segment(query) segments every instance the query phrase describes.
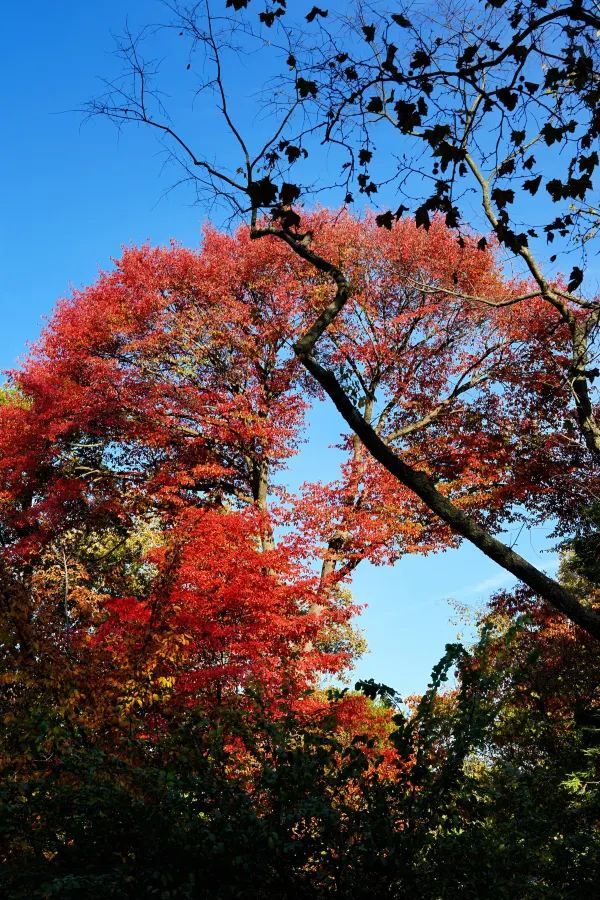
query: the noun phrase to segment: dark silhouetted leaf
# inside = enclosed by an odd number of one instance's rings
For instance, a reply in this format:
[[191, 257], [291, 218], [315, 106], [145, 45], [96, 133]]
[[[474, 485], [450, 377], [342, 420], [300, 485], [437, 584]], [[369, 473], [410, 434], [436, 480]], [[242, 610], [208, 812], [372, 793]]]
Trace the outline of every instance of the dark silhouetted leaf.
[[518, 95], [507, 87], [496, 90], [496, 95], [502, 104], [510, 111], [514, 110], [518, 100]]
[[462, 55], [458, 57], [457, 62], [457, 66], [459, 69], [472, 63], [477, 53], [478, 48], [474, 45], [470, 45], [472, 46], [467, 47]]
[[502, 163], [498, 170], [498, 176], [505, 176], [513, 173], [515, 168], [515, 159], [508, 159]]
[[562, 139], [564, 135], [564, 128], [554, 126], [550, 123], [546, 123], [541, 129], [541, 133], [547, 145], [550, 146], [554, 143]]
[[537, 192], [540, 185], [542, 176], [538, 175], [537, 177], [527, 180], [523, 182], [523, 188], [528, 191], [534, 196]]
[[411, 131], [416, 127], [420, 126], [422, 121], [420, 112], [415, 103], [399, 100], [395, 105], [395, 110], [398, 117], [398, 125], [402, 131], [406, 133]]
[[579, 158], [578, 164], [580, 171], [585, 172], [589, 175], [592, 175], [595, 168], [599, 162], [599, 158], [598, 153], [595, 151], [588, 156], [582, 154]]
[[275, 201], [277, 197], [277, 187], [267, 175], [261, 179], [252, 183], [249, 189], [250, 198], [253, 206], [258, 208], [272, 205]]
[[423, 132], [423, 136], [434, 149], [452, 133], [449, 125], [437, 124], [431, 128], [427, 129]]
[[568, 284], [568, 290], [572, 292], [578, 289], [581, 284], [583, 280], [584, 274], [581, 268], [577, 266], [574, 266], [570, 274], [570, 278]]
[[281, 14], [281, 11], [276, 12], [270, 11], [266, 11], [259, 14], [259, 20], [269, 28], [273, 26], [276, 16]]
[[415, 222], [418, 227], [423, 227], [427, 231], [430, 227], [430, 219], [428, 211], [425, 205], [421, 205], [416, 209], [415, 214]]
[[366, 108], [367, 112], [375, 113], [377, 114], [383, 112], [383, 100], [379, 97], [375, 96], [370, 98]]
[[394, 73], [398, 72], [397, 66], [395, 65], [394, 60], [396, 54], [398, 49], [394, 44], [389, 44], [387, 48], [385, 60], [382, 63], [382, 69], [389, 72]]
[[[460, 220], [460, 215], [458, 209], [453, 206], [445, 213], [445, 223], [448, 228], [457, 228]], [[464, 240], [461, 236], [459, 239], [459, 244], [461, 247], [464, 246]]]
[[422, 50], [417, 50], [414, 54], [410, 62], [411, 68], [415, 69], [424, 68], [428, 67], [431, 63], [431, 57], [426, 51]]
[[285, 149], [286, 155], [290, 164], [296, 161], [302, 155], [305, 159], [308, 155], [308, 152], [304, 149], [294, 145], [288, 145]]
[[562, 183], [559, 179], [552, 179], [546, 183], [546, 189], [551, 196], [554, 202], [557, 202], [563, 198], [564, 194], [564, 187]]
[[298, 186], [292, 183], [284, 182], [281, 186], [279, 194], [281, 202], [285, 207], [293, 204], [297, 200], [300, 195], [300, 190]]
[[378, 227], [383, 227], [391, 231], [393, 224], [393, 215], [391, 211], [387, 211], [383, 213], [376, 216], [376, 223]]
[[364, 36], [367, 42], [373, 42], [375, 37], [375, 27], [372, 25], [364, 25], [362, 29]]
[[317, 93], [317, 85], [315, 81], [306, 80], [302, 77], [297, 78], [297, 87], [301, 98], [305, 98], [308, 96], [316, 97]]
[[306, 21], [310, 23], [317, 17], [321, 17], [324, 18], [328, 16], [328, 11], [321, 9], [317, 6], [313, 6], [311, 10], [306, 16]]

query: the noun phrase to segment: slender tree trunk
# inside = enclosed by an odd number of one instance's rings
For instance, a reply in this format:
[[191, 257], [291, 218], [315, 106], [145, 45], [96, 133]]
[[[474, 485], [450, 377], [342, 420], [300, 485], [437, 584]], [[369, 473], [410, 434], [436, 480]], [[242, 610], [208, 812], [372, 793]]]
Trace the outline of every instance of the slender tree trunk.
[[569, 372], [569, 380], [575, 403], [579, 427], [587, 447], [596, 459], [600, 460], [600, 427], [596, 420], [589, 392], [588, 381], [599, 373], [595, 372], [591, 373], [589, 367], [590, 360], [589, 347], [589, 325], [585, 322], [575, 322], [572, 328], [573, 356]]

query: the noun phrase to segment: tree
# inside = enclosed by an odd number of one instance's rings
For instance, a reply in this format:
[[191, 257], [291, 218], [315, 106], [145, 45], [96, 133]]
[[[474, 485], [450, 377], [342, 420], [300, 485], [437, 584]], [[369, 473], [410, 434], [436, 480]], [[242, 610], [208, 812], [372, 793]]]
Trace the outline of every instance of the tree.
[[[113, 272], [63, 303], [25, 366], [13, 375], [13, 394], [0, 409], [4, 502], [2, 511], [3, 559], [8, 574], [31, 598], [21, 620], [70, 653], [77, 642], [107, 651], [106, 676], [129, 707], [141, 699], [151, 707], [172, 690], [184, 701], [218, 703], [244, 689], [264, 691], [273, 704], [301, 697], [320, 671], [338, 671], [351, 659], [350, 613], [344, 582], [362, 559], [382, 561], [452, 545], [455, 537], [350, 438], [341, 479], [335, 485], [307, 485], [301, 496], [274, 501], [276, 472], [296, 450], [306, 401], [301, 394], [305, 376], [290, 343], [331, 300], [329, 281], [277, 242], [255, 242], [243, 229], [231, 237], [209, 230], [199, 253], [179, 248], [128, 250]], [[308, 219], [318, 251], [343, 261], [353, 285], [353, 295], [321, 344], [321, 360], [362, 410], [378, 440], [402, 444], [416, 468], [444, 473], [438, 489], [483, 528], [511, 516], [540, 518], [558, 506], [567, 527], [588, 471], [554, 421], [563, 401], [561, 379], [567, 335], [540, 304], [531, 323], [520, 306], [470, 307], [432, 285], [481, 292], [489, 286], [508, 297], [521, 286], [503, 281], [492, 250], [480, 251], [472, 238], [462, 248], [440, 220], [426, 233], [407, 220], [382, 233], [375, 222], [321, 212]], [[309, 568], [321, 558], [319, 577]]]
[[[598, 614], [495, 537], [491, 523], [483, 524], [461, 508], [432, 460], [416, 462], [404, 446], [383, 440], [334, 369], [323, 364], [322, 350], [327, 334], [353, 298], [354, 284], [343, 262], [319, 248], [298, 204], [310, 196], [309, 188], [290, 172], [315, 148], [315, 136], [349, 153], [340, 170], [345, 202], [352, 202], [351, 181], [370, 200], [395, 173], [373, 178], [374, 146], [379, 129], [392, 124], [401, 140], [424, 147], [431, 157], [433, 181], [423, 181], [424, 168], [405, 161], [395, 179], [409, 192], [433, 182], [433, 192], [416, 206], [416, 223], [424, 229], [431, 228], [431, 214], [440, 211], [464, 248], [470, 238], [458, 215], [462, 179], [473, 177], [493, 239], [525, 265], [519, 291], [498, 295], [495, 282], [477, 293], [453, 284], [419, 285], [437, 301], [443, 294], [470, 308], [522, 307], [524, 317], [533, 324], [543, 308], [556, 328], [568, 334], [561, 376], [563, 403], [561, 417], [573, 428], [570, 473], [583, 462], [582, 447], [595, 459], [598, 455], [598, 429], [591, 390], [595, 375], [593, 343], [600, 317], [598, 302], [581, 294], [582, 267], [574, 266], [568, 279], [547, 275], [529, 243], [541, 234], [552, 240], [577, 237], [579, 225], [594, 212], [590, 206], [555, 216], [541, 228], [517, 226], [509, 211], [526, 172], [523, 190], [535, 193], [542, 181], [535, 166], [547, 166], [551, 152], [572, 147], [564, 177], [549, 180], [547, 194], [560, 206], [575, 198], [583, 203], [591, 186], [597, 158], [592, 147], [597, 138], [596, 11], [581, 2], [545, 12], [546, 3], [495, 3], [475, 18], [476, 28], [465, 27], [467, 13], [441, 19], [429, 10], [422, 17], [407, 11], [367, 22], [359, 8], [355, 30], [316, 7], [306, 16], [316, 36], [311, 49], [285, 17], [285, 4], [275, 3], [258, 16], [264, 28], [281, 27], [280, 42], [269, 43], [285, 51], [289, 73], [287, 101], [280, 101], [271, 134], [254, 151], [233, 120], [225, 85], [225, 58], [232, 47], [232, 33], [264, 41], [249, 21], [215, 18], [207, 7], [174, 7], [176, 25], [191, 42], [191, 52], [205, 52], [206, 68], [202, 87], [215, 90], [216, 103], [240, 160], [230, 169], [217, 167], [182, 135], [155, 105], [151, 79], [138, 42], [128, 35], [119, 50], [126, 61], [125, 81], [115, 83], [107, 95], [91, 105], [91, 111], [122, 122], [143, 123], [169, 140], [198, 190], [225, 200], [235, 213], [248, 219], [252, 239], [278, 240], [330, 282], [329, 302], [295, 339], [295, 355], [331, 399], [370, 455], [462, 538], [466, 538], [560, 611], [597, 637], [600, 633]], [[377, 216], [378, 225], [389, 229], [407, 208], [402, 203], [395, 214], [385, 210]], [[422, 410], [422, 417], [442, 418], [448, 403]], [[393, 39], [398, 29], [404, 46], [402, 60]], [[588, 228], [581, 237], [587, 249], [595, 231]], [[474, 241], [483, 251], [489, 236]], [[536, 164], [533, 147], [544, 150]], [[233, 3], [234, 12], [249, 5]]]
[[[271, 473], [294, 449], [302, 412], [292, 401], [305, 376], [288, 342], [278, 339], [328, 302], [328, 283], [276, 242], [255, 243], [243, 228], [234, 237], [209, 232], [200, 251], [132, 249], [94, 285], [63, 302], [28, 362], [15, 374], [0, 412], [3, 479], [0, 620], [1, 737], [0, 852], [10, 897], [137, 895], [168, 891], [175, 897], [253, 896], [416, 895], [573, 896], [581, 884], [593, 886], [598, 852], [597, 753], [584, 756], [598, 683], [595, 644], [529, 597], [517, 596], [518, 621], [500, 600], [472, 650], [450, 644], [423, 697], [402, 701], [391, 688], [365, 681], [354, 691], [314, 691], [319, 672], [339, 670], [351, 653], [342, 582], [359, 560], [440, 548], [454, 539], [425, 508], [372, 464], [353, 439], [339, 485], [310, 485], [301, 498], [276, 498]], [[519, 286], [503, 281], [492, 252], [459, 245], [441, 220], [426, 233], [407, 220], [382, 235], [375, 224], [321, 213], [311, 220], [314, 244], [346, 259], [356, 296], [337, 320], [322, 351], [342, 379], [349, 346], [358, 362], [346, 385], [357, 394], [370, 372], [390, 401], [373, 409], [373, 428], [403, 429], [415, 458], [439, 454], [461, 503], [483, 520], [507, 515], [514, 503], [563, 505], [567, 523], [573, 501], [550, 464], [546, 442], [523, 439], [553, 433], [561, 454], [567, 451], [543, 396], [564, 363], [560, 340], [540, 307], [535, 322], [541, 348], [523, 341], [523, 307], [472, 308], [403, 285], [410, 270], [445, 285], [457, 267], [473, 287], [493, 281], [507, 296]], [[503, 429], [489, 432], [485, 467], [470, 447], [480, 419], [492, 415]], [[439, 408], [451, 382], [457, 389], [442, 409], [463, 441], [449, 444], [442, 414], [424, 422], [419, 402]], [[575, 539], [589, 576], [584, 529]], [[406, 371], [396, 365], [395, 345], [403, 345]], [[577, 580], [570, 588], [583, 598], [591, 591]], [[453, 668], [458, 676], [451, 690], [441, 691]], [[319, 572], [306, 570], [321, 553]]]
[[[208, 235], [205, 255], [179, 250], [128, 250], [115, 272], [62, 304], [30, 362], [13, 377], [15, 392], [0, 409], [3, 477], [2, 554], [21, 660], [16, 670], [27, 673], [26, 660], [78, 657], [105, 659], [98, 672], [86, 672], [90, 690], [120, 692], [126, 706], [139, 702], [157, 712], [166, 693], [214, 703], [238, 696], [243, 688], [263, 692], [265, 702], [299, 699], [320, 672], [342, 669], [351, 657], [351, 635], [346, 625], [353, 609], [332, 583], [320, 592], [318, 578], [307, 568], [313, 548], [284, 536], [277, 547], [273, 532], [278, 517], [266, 508], [270, 474], [293, 452], [305, 405], [297, 390], [297, 365], [282, 341], [293, 298], [287, 285], [266, 295], [249, 254], [228, 292], [209, 272], [224, 246], [218, 235]], [[238, 263], [230, 255], [232, 280]]]
[[[0, 718], [5, 777], [0, 785], [0, 845], [5, 891], [14, 900], [59, 895], [66, 897], [147, 896], [166, 890], [175, 898], [233, 897], [368, 897], [374, 892], [428, 898], [465, 894], [475, 897], [572, 897], [595, 884], [598, 855], [598, 792], [582, 766], [581, 735], [568, 734], [561, 720], [554, 732], [555, 753], [534, 754], [541, 717], [519, 718], [513, 690], [531, 633], [523, 621], [503, 629], [486, 626], [472, 651], [450, 644], [423, 697], [402, 701], [391, 688], [368, 681], [360, 686], [364, 694], [337, 691], [328, 699], [321, 695], [319, 714], [272, 716], [256, 704], [206, 711], [199, 707], [176, 707], [168, 725], [152, 734], [123, 726], [110, 732], [40, 700], [50, 685], [40, 682], [15, 717]], [[441, 688], [454, 668], [458, 679], [449, 691]]]
[[[356, 159], [362, 164], [357, 186], [363, 193], [375, 193], [380, 180], [373, 171], [390, 168], [374, 149], [382, 126], [391, 127], [404, 153], [423, 148], [418, 170], [430, 172], [431, 194], [416, 205], [415, 218], [426, 228], [433, 210], [443, 212], [447, 224], [461, 227], [461, 199], [467, 191], [477, 193], [485, 222], [500, 243], [524, 264], [533, 294], [553, 306], [571, 333], [570, 364], [567, 375], [581, 433], [590, 452], [600, 459], [600, 430], [595, 417], [589, 387], [599, 372], [591, 356], [600, 317], [597, 299], [577, 292], [584, 279], [586, 255], [565, 280], [550, 277], [535, 246], [540, 237], [554, 244], [569, 242], [572, 249], [590, 248], [599, 213], [587, 199], [593, 193], [599, 134], [597, 32], [600, 22], [596, 3], [575, 3], [551, 9], [547, 2], [481, 3], [475, 11], [469, 8], [420, 12], [405, 7], [406, 15], [388, 15], [372, 10], [373, 24], [362, 11], [351, 38], [334, 31], [312, 66], [316, 85], [315, 99], [325, 140], [344, 146], [349, 156], [348, 179], [353, 177]], [[393, 176], [411, 192], [411, 162], [405, 158]], [[535, 220], [526, 214], [527, 199], [543, 188], [550, 202], [536, 205]], [[403, 211], [382, 213], [379, 220], [384, 227]]]

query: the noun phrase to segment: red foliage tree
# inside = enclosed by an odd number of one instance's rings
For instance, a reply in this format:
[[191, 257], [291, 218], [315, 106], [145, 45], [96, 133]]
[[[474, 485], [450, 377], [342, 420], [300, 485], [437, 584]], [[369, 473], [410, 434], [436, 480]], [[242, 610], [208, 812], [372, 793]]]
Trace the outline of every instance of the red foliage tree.
[[[69, 638], [112, 649], [133, 680], [145, 679], [152, 698], [158, 679], [181, 698], [236, 696], [245, 689], [263, 690], [270, 699], [301, 696], [322, 671], [336, 672], [349, 661], [351, 648], [342, 626], [352, 612], [336, 587], [361, 559], [388, 560], [407, 552], [437, 550], [455, 542], [452, 532], [417, 497], [374, 461], [355, 436], [343, 440], [349, 456], [337, 484], [307, 485], [301, 496], [273, 503], [276, 473], [297, 450], [312, 388], [291, 345], [329, 304], [334, 292], [329, 272], [320, 272], [275, 240], [253, 241], [243, 229], [231, 238], [208, 229], [199, 253], [176, 247], [131, 249], [94, 285], [61, 302], [44, 336], [12, 380], [15, 391], [0, 410], [1, 515], [5, 565], [52, 583]], [[353, 285], [352, 297], [319, 344], [318, 359], [335, 373], [377, 434], [423, 471], [435, 473], [437, 489], [490, 528], [509, 515], [544, 516], [559, 505], [567, 519], [587, 470], [563, 423], [566, 391], [563, 329], [545, 305], [487, 306], [476, 298], [492, 294], [505, 302], [524, 285], [503, 282], [492, 251], [478, 249], [475, 237], [459, 247], [452, 232], [437, 220], [426, 233], [406, 219], [387, 233], [373, 223], [320, 211], [309, 218], [312, 246], [342, 265]], [[73, 602], [85, 582], [85, 604]], [[311, 573], [321, 557], [320, 581]], [[29, 619], [36, 620], [35, 598]]]

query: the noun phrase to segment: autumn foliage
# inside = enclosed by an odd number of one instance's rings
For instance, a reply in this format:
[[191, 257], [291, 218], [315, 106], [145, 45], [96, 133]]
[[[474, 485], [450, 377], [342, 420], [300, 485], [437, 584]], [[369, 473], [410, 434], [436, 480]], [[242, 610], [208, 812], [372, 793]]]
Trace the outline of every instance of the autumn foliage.
[[[292, 849], [307, 847], [298, 878], [320, 871], [318, 889], [326, 893], [341, 864], [339, 822], [352, 845], [373, 808], [391, 810], [380, 841], [411, 841], [436, 804], [442, 809], [472, 745], [485, 738], [515, 646], [525, 669], [533, 651], [547, 656], [548, 683], [555, 683], [563, 658], [575, 665], [574, 645], [554, 640], [552, 617], [531, 597], [539, 628], [510, 644], [515, 609], [497, 607], [491, 637], [485, 630], [478, 658], [455, 648], [434, 677], [431, 694], [404, 707], [393, 694], [325, 692], [321, 679], [346, 673], [361, 643], [352, 627], [351, 573], [362, 560], [383, 563], [456, 545], [458, 539], [428, 508], [370, 457], [354, 434], [339, 438], [346, 457], [336, 481], [307, 483], [294, 495], [285, 486], [285, 466], [301, 450], [309, 405], [322, 397], [293, 353], [292, 344], [332, 297], [332, 283], [275, 240], [252, 241], [244, 229], [230, 237], [207, 228], [200, 249], [132, 247], [96, 283], [61, 301], [38, 343], [11, 377], [0, 406], [0, 491], [2, 658], [9, 768], [20, 755], [16, 724], [49, 705], [62, 724], [51, 725], [23, 766], [43, 783], [67, 766], [66, 735], [93, 735], [101, 754], [114, 752], [135, 785], [137, 767], [157, 758], [187, 768], [177, 748], [183, 730], [193, 737], [205, 779], [217, 778], [221, 800], [240, 790], [232, 807], [284, 831]], [[335, 374], [376, 431], [418, 468], [435, 475], [437, 488], [491, 529], [510, 518], [538, 522], [552, 515], [565, 533], [579, 515], [581, 485], [594, 477], [569, 417], [565, 328], [544, 303], [509, 304], [525, 285], [503, 279], [493, 245], [481, 249], [475, 236], [462, 242], [437, 219], [427, 232], [405, 219], [388, 231], [345, 214], [319, 211], [307, 220], [315, 248], [344, 267], [353, 283], [352, 298], [319, 345], [319, 360]], [[277, 805], [286, 793], [312, 808], [315, 792], [331, 820], [302, 810], [289, 833]], [[458, 665], [462, 687], [437, 697], [450, 664]], [[514, 689], [508, 723], [530, 708]], [[591, 703], [594, 666], [591, 649], [584, 680]], [[561, 708], [567, 717], [576, 698], [565, 692]], [[61, 785], [79, 783], [71, 773]]]
[[[0, 414], [4, 565], [28, 570], [35, 596], [29, 615], [38, 622], [37, 603], [52, 607], [69, 639], [111, 654], [134, 682], [137, 672], [188, 697], [235, 695], [244, 685], [274, 698], [301, 696], [322, 672], [337, 673], [350, 662], [352, 642], [346, 626], [352, 610], [340, 588], [360, 560], [388, 561], [408, 552], [430, 552], [456, 543], [456, 537], [411, 494], [369, 458], [355, 437], [342, 438], [348, 457], [337, 482], [306, 484], [300, 495], [291, 497], [281, 488], [281, 472], [302, 441], [306, 407], [315, 391], [291, 351], [291, 342], [331, 297], [332, 285], [275, 240], [252, 241], [243, 229], [231, 237], [208, 229], [198, 253], [180, 247], [131, 249], [94, 284], [60, 303], [40, 342], [13, 377]], [[543, 302], [491, 307], [476, 298], [494, 296], [500, 304], [524, 286], [503, 280], [491, 249], [480, 249], [475, 238], [461, 242], [438, 220], [426, 232], [405, 219], [389, 232], [341, 213], [318, 212], [308, 221], [318, 250], [343, 266], [354, 284], [353, 299], [332, 328], [320, 352], [380, 434], [424, 471], [435, 471], [439, 487], [464, 508], [490, 524], [512, 515], [544, 516], [559, 505], [566, 521], [589, 471], [570, 433], [565, 408], [564, 328]]]

